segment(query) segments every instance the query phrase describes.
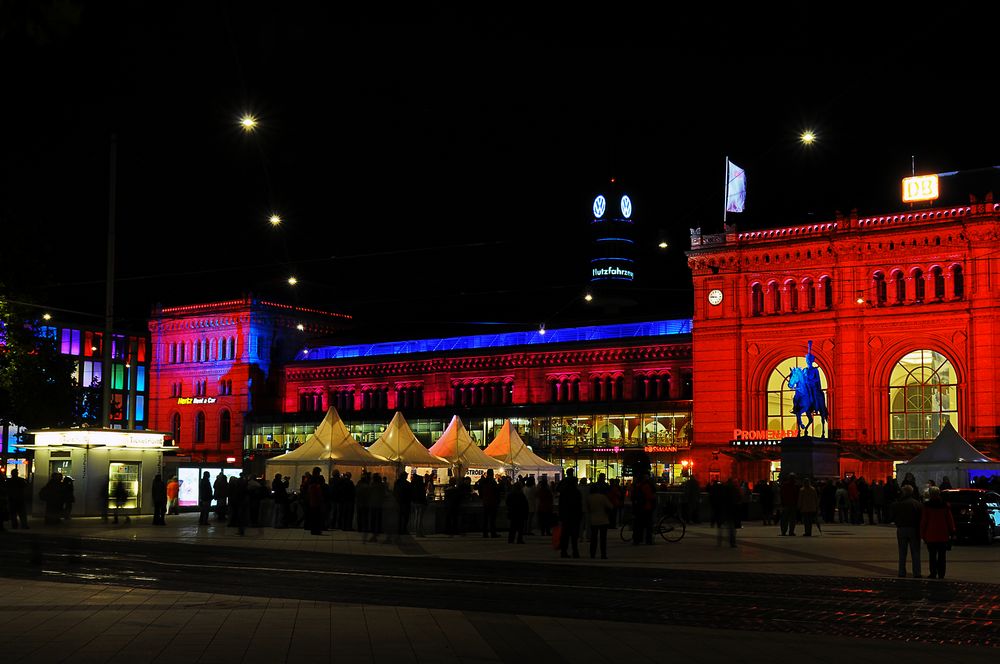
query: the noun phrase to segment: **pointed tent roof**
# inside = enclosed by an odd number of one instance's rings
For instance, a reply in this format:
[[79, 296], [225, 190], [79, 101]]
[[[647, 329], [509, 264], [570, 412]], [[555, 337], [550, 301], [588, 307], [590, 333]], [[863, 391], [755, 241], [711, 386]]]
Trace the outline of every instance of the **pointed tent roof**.
[[425, 467], [445, 467], [450, 466], [451, 462], [432, 455], [416, 437], [413, 433], [403, 415], [397, 411], [392, 419], [377, 441], [368, 447], [368, 451], [383, 457], [392, 462], [410, 466]]
[[384, 464], [386, 460], [371, 453], [354, 440], [335, 408], [331, 407], [315, 431], [302, 446], [290, 452], [270, 459], [268, 463], [302, 463], [323, 462], [333, 465], [374, 466]]
[[531, 470], [538, 471], [547, 470], [558, 471], [560, 467], [543, 459], [530, 450], [520, 437], [516, 429], [508, 418], [504, 423], [492, 442], [484, 451], [488, 455], [502, 462], [508, 466], [512, 466], [519, 470]]
[[460, 470], [457, 475], [464, 475], [464, 471], [470, 467], [487, 469], [502, 470], [504, 467], [503, 463], [487, 455], [479, 448], [466, 429], [460, 418], [455, 415], [442, 435], [429, 450], [429, 453], [444, 459]]
[[949, 420], [927, 448], [907, 463], [912, 464], [950, 463], [959, 462], [990, 462], [991, 460], [976, 449], [958, 433]]

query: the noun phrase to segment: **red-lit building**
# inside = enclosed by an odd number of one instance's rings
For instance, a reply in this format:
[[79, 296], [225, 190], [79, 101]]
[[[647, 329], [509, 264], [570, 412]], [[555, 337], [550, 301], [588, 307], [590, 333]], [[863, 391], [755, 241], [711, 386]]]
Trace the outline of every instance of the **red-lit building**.
[[149, 327], [153, 351], [150, 365], [149, 428], [171, 432], [182, 456], [196, 463], [241, 463], [243, 455], [244, 418], [251, 411], [277, 412], [279, 403], [278, 378], [281, 368], [302, 346], [306, 337], [331, 335], [349, 322], [350, 316], [248, 298], [230, 301], [157, 309], [150, 320]]
[[789, 367], [803, 364], [808, 340], [812, 340], [830, 411], [829, 436], [842, 444], [841, 470], [878, 478], [890, 474], [893, 461], [906, 460], [925, 447], [947, 420], [976, 447], [995, 454], [1000, 421], [998, 338], [1000, 331], [1000, 206], [989, 202], [860, 218], [856, 213], [824, 223], [740, 233], [733, 227], [718, 235], [693, 234], [688, 259], [694, 286], [693, 346], [695, 465], [699, 472], [752, 479], [767, 476], [775, 450], [735, 448], [740, 432], [796, 429], [787, 382]]

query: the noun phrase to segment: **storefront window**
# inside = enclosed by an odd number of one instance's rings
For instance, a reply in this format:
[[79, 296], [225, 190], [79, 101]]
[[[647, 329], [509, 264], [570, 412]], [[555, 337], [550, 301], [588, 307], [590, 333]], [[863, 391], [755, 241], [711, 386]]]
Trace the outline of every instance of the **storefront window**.
[[[790, 430], [797, 429], [797, 416], [792, 412], [793, 404], [794, 390], [788, 387], [788, 380], [790, 376], [790, 370], [794, 367], [806, 367], [805, 357], [792, 357], [780, 362], [772, 372], [769, 378], [767, 386], [767, 430]], [[819, 367], [820, 382], [824, 397], [827, 397], [828, 384], [824, 370]], [[827, 426], [828, 430], [831, 425], [828, 419]]]
[[123, 506], [126, 509], [134, 509], [140, 506], [139, 499], [140, 493], [141, 463], [135, 463], [111, 462], [109, 466], [109, 475], [108, 498], [109, 507], [113, 509], [116, 507], [116, 499], [117, 485], [122, 484], [125, 489], [126, 500]]
[[896, 365], [891, 374], [889, 392], [891, 440], [931, 440], [939, 433], [946, 422], [950, 422], [957, 430], [958, 426], [957, 388], [958, 379], [951, 363], [941, 354], [928, 350], [915, 350], [903, 356]]

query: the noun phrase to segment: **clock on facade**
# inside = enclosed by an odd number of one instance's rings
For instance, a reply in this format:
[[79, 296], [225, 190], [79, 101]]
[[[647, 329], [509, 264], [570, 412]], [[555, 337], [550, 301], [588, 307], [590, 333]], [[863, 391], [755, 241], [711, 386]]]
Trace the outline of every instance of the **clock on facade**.
[[718, 289], [712, 289], [708, 294], [708, 300], [710, 304], [714, 306], [720, 304], [723, 300], [723, 292]]

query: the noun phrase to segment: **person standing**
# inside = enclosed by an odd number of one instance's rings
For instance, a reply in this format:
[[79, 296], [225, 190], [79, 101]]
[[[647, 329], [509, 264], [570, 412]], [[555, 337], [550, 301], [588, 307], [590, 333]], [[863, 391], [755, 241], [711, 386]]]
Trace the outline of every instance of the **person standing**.
[[306, 508], [305, 525], [310, 531], [311, 535], [322, 535], [323, 525], [325, 515], [324, 480], [319, 467], [315, 467], [310, 475], [305, 491]]
[[554, 510], [554, 498], [546, 475], [542, 475], [536, 489], [536, 512], [541, 535], [546, 536], [551, 536], [552, 517]]
[[790, 473], [781, 483], [781, 488], [780, 497], [781, 503], [780, 526], [780, 535], [794, 536], [797, 519], [797, 510], [799, 494], [800, 490], [797, 479], [794, 473]]
[[900, 499], [893, 503], [891, 507], [891, 515], [896, 527], [898, 550], [898, 576], [903, 579], [906, 575], [906, 557], [908, 548], [911, 559], [913, 578], [921, 578], [920, 551], [920, 542], [919, 531], [921, 522], [922, 504], [914, 498], [914, 487], [910, 484], [903, 484]]
[[411, 506], [413, 522], [413, 532], [416, 537], [424, 537], [423, 526], [423, 518], [425, 510], [427, 506], [427, 486], [422, 478], [421, 479], [415, 472], [410, 480], [411, 490]]
[[353, 530], [356, 494], [356, 487], [352, 479], [352, 474], [349, 470], [343, 476], [340, 483], [341, 495], [341, 520], [339, 526], [341, 530], [348, 531]]
[[496, 519], [499, 501], [499, 488], [494, 476], [493, 469], [489, 469], [484, 477], [477, 482], [477, 489], [483, 508], [483, 538], [491, 537], [495, 538], [499, 536], [496, 530]]
[[167, 485], [162, 479], [162, 475], [158, 474], [153, 479], [151, 491], [154, 511], [152, 525], [165, 525], [165, 518], [168, 500], [167, 493]]
[[524, 544], [524, 537], [529, 511], [529, 503], [524, 491], [524, 479], [519, 479], [509, 490], [505, 499], [509, 523], [508, 538], [508, 543]]
[[[124, 480], [119, 480], [115, 482], [113, 493], [115, 506], [115, 511], [113, 523], [119, 523], [119, 516], [125, 508], [128, 497], [128, 492], [126, 488]], [[126, 524], [130, 523], [130, 516], [125, 512], [124, 517]]]
[[355, 491], [355, 500], [357, 516], [358, 531], [364, 535], [368, 530], [369, 503], [371, 488], [371, 477], [369, 472], [364, 471], [358, 481]]
[[384, 504], [387, 492], [385, 484], [380, 473], [374, 473], [371, 480], [371, 484], [369, 489], [368, 502], [369, 509], [368, 520], [368, 526], [371, 533], [369, 540], [373, 542], [377, 541], [378, 537], [382, 532]]
[[8, 492], [6, 475], [2, 468], [0, 471], [0, 531], [5, 530], [4, 521], [11, 517], [9, 506]]
[[594, 559], [599, 545], [602, 559], [607, 559], [607, 534], [610, 522], [613, 506], [608, 496], [609, 487], [601, 485], [600, 480], [591, 490], [587, 498], [586, 510], [589, 514], [590, 534], [590, 558]]
[[578, 546], [580, 523], [583, 509], [580, 492], [577, 487], [577, 479], [574, 475], [568, 474], [561, 484], [559, 495], [559, 518], [561, 523], [560, 536], [560, 542], [561, 558], [570, 558], [568, 551], [571, 544], [574, 558], [580, 558]]
[[27, 481], [19, 476], [19, 472], [17, 468], [11, 470], [10, 476], [7, 481], [7, 493], [12, 524], [13, 529], [23, 528], [24, 529], [29, 529], [27, 518], [26, 504], [27, 486]]
[[208, 515], [210, 510], [213, 497], [213, 492], [210, 474], [208, 471], [204, 471], [202, 478], [199, 483], [198, 501], [200, 512], [199, 525], [208, 525]]
[[167, 513], [173, 515], [179, 515], [179, 498], [180, 482], [176, 476], [172, 476], [166, 483], [167, 507]]
[[227, 514], [228, 480], [221, 469], [219, 473], [216, 477], [213, 485], [214, 491], [214, 496], [216, 503], [216, 519], [219, 521], [225, 521]]
[[631, 497], [633, 514], [633, 545], [648, 544], [653, 544], [652, 535], [652, 522], [655, 506], [656, 496], [649, 472], [642, 472], [639, 480], [633, 484]]
[[62, 496], [62, 515], [66, 520], [70, 520], [75, 500], [74, 482], [73, 478], [67, 475], [63, 477], [61, 486]]
[[396, 481], [393, 487], [393, 494], [397, 507], [397, 525], [396, 529], [397, 537], [409, 534], [408, 530], [412, 497], [412, 487], [407, 478], [407, 474], [405, 470], [400, 472]]
[[288, 519], [287, 515], [289, 499], [287, 489], [280, 473], [276, 473], [271, 485], [274, 506], [273, 523], [273, 527], [279, 529], [286, 528]]
[[798, 511], [801, 516], [805, 532], [804, 531], [803, 536], [812, 537], [812, 528], [816, 520], [819, 507], [819, 495], [808, 478], [803, 480], [803, 485], [799, 492], [797, 507]]
[[927, 547], [929, 558], [929, 577], [933, 579], [944, 579], [946, 568], [946, 552], [950, 545], [951, 538], [955, 532], [956, 528], [950, 506], [941, 498], [941, 487], [934, 486], [929, 489], [929, 500], [922, 508], [920, 522], [920, 535]]

